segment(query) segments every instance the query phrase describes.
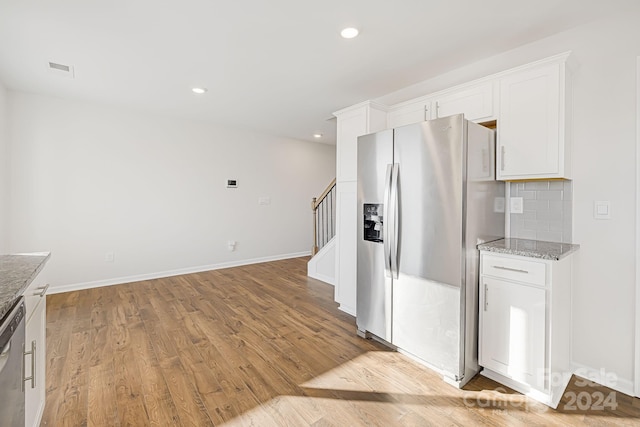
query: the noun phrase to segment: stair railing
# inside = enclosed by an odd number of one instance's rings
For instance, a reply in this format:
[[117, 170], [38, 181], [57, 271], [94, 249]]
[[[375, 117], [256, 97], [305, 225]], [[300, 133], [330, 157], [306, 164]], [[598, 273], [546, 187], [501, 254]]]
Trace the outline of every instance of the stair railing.
[[313, 240], [312, 255], [315, 255], [325, 244], [331, 240], [335, 234], [335, 220], [336, 182], [335, 178], [327, 187], [321, 195], [312, 199], [311, 205], [313, 213]]

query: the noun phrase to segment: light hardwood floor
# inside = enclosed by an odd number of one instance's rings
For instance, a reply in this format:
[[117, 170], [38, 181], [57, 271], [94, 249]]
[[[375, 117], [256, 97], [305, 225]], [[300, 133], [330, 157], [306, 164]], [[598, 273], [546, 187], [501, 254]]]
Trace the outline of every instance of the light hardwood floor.
[[[297, 426], [370, 426], [571, 425], [640, 425], [640, 401], [613, 391], [616, 409], [585, 409], [586, 397], [572, 410], [569, 394], [556, 412], [479, 375], [462, 391], [446, 384], [433, 371], [373, 341], [356, 337], [354, 318], [339, 311], [333, 300], [333, 287], [306, 277], [306, 258], [295, 259], [47, 296], [47, 398], [43, 426], [208, 426], [212, 425]], [[612, 390], [593, 385], [585, 385], [574, 376], [569, 392], [607, 396]]]

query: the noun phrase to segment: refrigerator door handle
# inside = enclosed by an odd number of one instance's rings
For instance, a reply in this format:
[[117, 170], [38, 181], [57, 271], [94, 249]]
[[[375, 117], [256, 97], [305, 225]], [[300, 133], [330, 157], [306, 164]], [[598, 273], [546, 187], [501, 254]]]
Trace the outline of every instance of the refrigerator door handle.
[[399, 211], [398, 194], [399, 188], [398, 184], [399, 168], [399, 164], [394, 163], [392, 169], [390, 193], [390, 201], [391, 205], [389, 209], [393, 217], [389, 225], [392, 229], [389, 233], [391, 237], [390, 248], [390, 257], [392, 278], [397, 279], [399, 274], [398, 265], [398, 251]]
[[392, 172], [392, 164], [388, 164], [386, 171], [385, 178], [383, 214], [383, 244], [385, 264], [385, 275], [392, 278], [390, 246], [391, 240], [390, 234], [391, 219], [389, 216], [391, 211], [390, 206], [390, 200]]

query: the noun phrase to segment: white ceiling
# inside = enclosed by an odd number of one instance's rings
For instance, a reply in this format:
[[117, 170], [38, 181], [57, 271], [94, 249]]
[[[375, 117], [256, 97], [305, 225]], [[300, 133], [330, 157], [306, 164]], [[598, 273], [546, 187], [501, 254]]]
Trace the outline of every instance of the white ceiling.
[[[575, 26], [613, 10], [614, 5], [632, 4], [635, 0], [598, 1], [580, 0], [327, 0], [317, 1], [295, 0], [0, 0], [0, 81], [9, 89], [101, 102], [223, 124], [310, 141], [314, 132], [325, 133], [324, 142], [335, 143], [335, 121], [329, 121], [332, 112], [364, 100], [372, 99], [458, 67]], [[48, 61], [75, 66], [75, 79], [65, 78], [48, 71]], [[357, 26], [362, 34], [353, 40], [342, 39], [338, 34], [344, 26]], [[208, 87], [208, 93], [198, 96], [189, 91], [192, 86]]]

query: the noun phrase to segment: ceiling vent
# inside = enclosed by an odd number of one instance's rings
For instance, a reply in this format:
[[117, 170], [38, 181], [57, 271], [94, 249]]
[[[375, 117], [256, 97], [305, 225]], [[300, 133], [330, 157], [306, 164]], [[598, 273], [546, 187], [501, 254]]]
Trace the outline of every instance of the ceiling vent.
[[63, 64], [49, 61], [48, 64], [48, 68], [51, 73], [55, 74], [69, 78], [74, 78], [74, 70], [73, 66]]

